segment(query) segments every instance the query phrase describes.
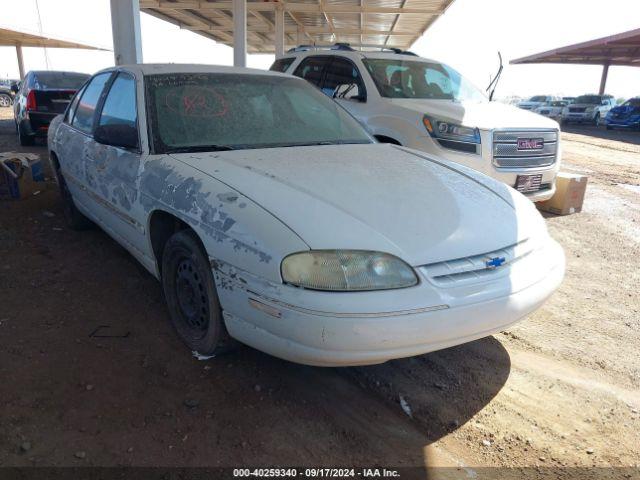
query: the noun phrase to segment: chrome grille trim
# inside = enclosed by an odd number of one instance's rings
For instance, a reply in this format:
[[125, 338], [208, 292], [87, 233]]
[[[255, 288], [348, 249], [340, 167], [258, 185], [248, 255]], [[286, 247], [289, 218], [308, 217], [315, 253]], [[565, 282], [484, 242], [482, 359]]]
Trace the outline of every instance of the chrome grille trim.
[[[450, 287], [498, 278], [508, 274], [509, 268], [533, 252], [536, 247], [535, 242], [528, 239], [498, 250], [473, 256], [421, 266], [417, 269], [433, 284], [440, 287]], [[498, 268], [487, 268], [486, 262], [496, 257], [501, 257], [505, 259], [505, 263]]]
[[[492, 158], [494, 166], [498, 168], [537, 168], [551, 166], [556, 162], [558, 151], [558, 137], [559, 135], [557, 130], [507, 130], [493, 132], [493, 137]], [[544, 141], [544, 145], [542, 149], [538, 150], [518, 150], [517, 146], [518, 138], [539, 138]]]

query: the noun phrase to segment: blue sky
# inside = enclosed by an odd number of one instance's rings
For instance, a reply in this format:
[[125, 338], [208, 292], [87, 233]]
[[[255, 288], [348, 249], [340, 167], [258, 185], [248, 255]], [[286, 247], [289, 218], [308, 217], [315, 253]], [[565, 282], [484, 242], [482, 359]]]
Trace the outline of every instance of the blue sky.
[[[497, 67], [497, 50], [501, 51], [506, 63], [511, 59], [578, 42], [640, 28], [640, 0], [524, 0], [456, 0], [449, 9], [412, 48], [418, 54], [445, 62], [457, 69], [480, 87], [485, 87]], [[147, 15], [141, 14], [144, 62], [206, 63], [229, 65], [233, 62], [231, 49]], [[109, 0], [38, 0], [44, 34], [112, 48]], [[598, 91], [601, 67], [545, 65], [507, 66], [496, 96], [547, 94], [575, 95]], [[48, 49], [46, 55], [50, 69], [83, 71], [90, 73], [113, 64], [113, 53], [72, 50]], [[0, 25], [38, 32], [38, 21], [35, 0], [20, 0], [3, 9]], [[607, 92], [622, 97], [640, 95], [640, 68], [626, 67], [611, 67]], [[0, 78], [17, 77], [17, 65], [14, 48], [0, 47]], [[47, 65], [43, 49], [25, 49], [26, 69], [44, 69]], [[273, 60], [272, 55], [251, 55], [248, 60], [249, 67], [267, 68]]]

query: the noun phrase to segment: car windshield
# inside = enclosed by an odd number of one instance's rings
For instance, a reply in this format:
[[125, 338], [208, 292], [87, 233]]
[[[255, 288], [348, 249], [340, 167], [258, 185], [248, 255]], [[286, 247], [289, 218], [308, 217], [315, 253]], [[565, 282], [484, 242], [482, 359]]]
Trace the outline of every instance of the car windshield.
[[207, 73], [173, 73], [145, 76], [147, 107], [152, 127], [151, 131], [155, 153], [161, 153], [283, 147], [293, 146], [359, 143], [373, 143], [372, 139], [360, 125], [341, 107], [305, 81], [291, 77], [260, 75]]
[[545, 102], [547, 101], [547, 97], [545, 96], [533, 96], [527, 101], [534, 102]]
[[636, 97], [638, 98], [634, 98], [630, 99], [624, 103], [625, 106], [629, 106], [633, 107], [638, 108], [640, 107], [640, 97]]
[[38, 90], [77, 90], [83, 85], [90, 76], [85, 74], [70, 72], [35, 72], [33, 75], [31, 88]]
[[565, 101], [553, 101], [547, 103], [548, 106], [557, 107], [562, 107], [567, 105], [567, 102]]
[[386, 59], [368, 58], [363, 60], [366, 67], [374, 81], [381, 96], [391, 98], [435, 99], [444, 100], [488, 102], [487, 98], [480, 90], [454, 70], [448, 66], [440, 63], [397, 59]]
[[577, 99], [573, 102], [576, 104], [587, 104], [600, 105], [601, 103], [601, 97], [596, 95], [584, 95], [576, 98]]

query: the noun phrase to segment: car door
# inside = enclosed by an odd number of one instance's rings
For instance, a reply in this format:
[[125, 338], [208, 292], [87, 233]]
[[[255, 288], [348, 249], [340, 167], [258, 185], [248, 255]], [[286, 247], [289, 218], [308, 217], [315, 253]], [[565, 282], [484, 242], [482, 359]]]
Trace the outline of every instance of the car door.
[[134, 128], [138, 135], [138, 146], [131, 148], [102, 144], [95, 141], [91, 143], [85, 163], [87, 183], [93, 195], [100, 204], [99, 209], [105, 228], [109, 233], [114, 234], [129, 247], [133, 247], [138, 253], [144, 251], [146, 245], [144, 237], [144, 216], [138, 198], [138, 176], [142, 155], [140, 147], [140, 133], [138, 122], [136, 79], [132, 73], [125, 71], [118, 71], [107, 87], [107, 92], [99, 106], [95, 129], [105, 126], [123, 126]]
[[85, 163], [93, 140], [92, 135], [97, 105], [113, 72], [103, 72], [93, 77], [76, 95], [69, 107], [62, 123], [56, 131], [54, 139], [61, 171], [77, 206], [91, 218], [95, 220], [95, 200], [90, 194], [87, 182]]
[[365, 85], [359, 70], [355, 64], [349, 59], [342, 57], [334, 56], [326, 67], [323, 81], [321, 85], [322, 91], [329, 96], [333, 98], [362, 123], [366, 123], [367, 118], [369, 114], [367, 102], [367, 93]]

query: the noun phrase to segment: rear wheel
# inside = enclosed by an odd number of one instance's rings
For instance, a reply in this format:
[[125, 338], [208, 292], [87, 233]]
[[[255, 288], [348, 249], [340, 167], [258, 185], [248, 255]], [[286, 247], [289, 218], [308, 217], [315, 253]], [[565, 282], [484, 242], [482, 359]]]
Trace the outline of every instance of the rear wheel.
[[190, 349], [203, 355], [215, 355], [223, 353], [233, 348], [235, 343], [228, 334], [223, 319], [222, 312], [218, 298], [209, 261], [199, 241], [191, 230], [181, 230], [173, 235], [166, 243], [162, 259], [162, 282], [171, 321], [179, 336]]
[[22, 129], [18, 124], [17, 126], [17, 131], [19, 144], [22, 146], [30, 146], [34, 145], [35, 141], [35, 137], [27, 135], [23, 133]]
[[61, 173], [57, 169], [56, 175], [63, 205], [63, 210], [66, 222], [71, 229], [80, 231], [90, 229], [93, 225], [93, 223], [77, 209], [74, 202], [65, 180]]

